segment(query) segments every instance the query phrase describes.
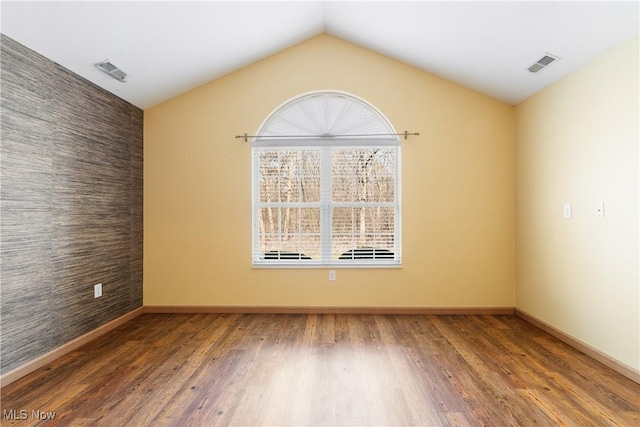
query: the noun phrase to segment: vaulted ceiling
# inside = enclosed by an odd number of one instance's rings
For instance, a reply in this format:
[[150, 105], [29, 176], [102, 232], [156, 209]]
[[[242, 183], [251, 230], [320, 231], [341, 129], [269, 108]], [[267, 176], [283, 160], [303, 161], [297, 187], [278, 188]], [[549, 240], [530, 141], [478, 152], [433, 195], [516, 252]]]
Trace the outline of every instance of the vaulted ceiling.
[[[635, 1], [613, 2], [576, 1], [566, 2], [495, 2], [421, 1], [405, 2], [329, 1], [325, 2], [113, 1], [32, 2], [2, 0], [1, 5], [1, 32], [137, 106], [145, 109], [324, 32], [396, 59], [510, 104], [516, 104], [576, 69], [607, 50], [639, 34], [639, 3]], [[128, 72], [127, 83], [121, 83], [98, 70], [93, 64], [108, 58]], [[562, 58], [538, 74], [529, 73], [527, 68], [547, 53]]]

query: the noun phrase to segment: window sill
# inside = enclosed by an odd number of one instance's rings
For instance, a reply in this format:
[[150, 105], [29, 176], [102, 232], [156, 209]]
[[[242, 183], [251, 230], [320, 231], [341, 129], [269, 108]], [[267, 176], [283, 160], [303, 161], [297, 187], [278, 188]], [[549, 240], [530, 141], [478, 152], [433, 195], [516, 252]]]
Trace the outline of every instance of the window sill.
[[345, 264], [342, 263], [338, 264], [313, 264], [305, 265], [281, 263], [273, 264], [252, 264], [251, 268], [254, 269], [399, 269], [404, 268], [402, 264]]

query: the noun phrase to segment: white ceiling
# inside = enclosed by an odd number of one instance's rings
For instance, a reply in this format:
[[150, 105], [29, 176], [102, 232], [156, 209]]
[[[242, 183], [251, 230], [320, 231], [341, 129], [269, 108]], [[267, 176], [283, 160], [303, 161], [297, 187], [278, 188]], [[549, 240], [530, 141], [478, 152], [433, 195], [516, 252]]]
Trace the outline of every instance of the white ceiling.
[[[145, 109], [323, 32], [330, 34], [409, 64], [511, 104], [516, 104], [611, 48], [639, 34], [639, 1], [503, 2], [414, 1], [406, 2], [330, 1], [326, 2], [108, 1], [35, 2], [1, 0], [1, 29], [3, 33], [135, 105]], [[126, 83], [120, 83], [95, 68], [93, 64], [108, 58], [130, 73]], [[562, 58], [539, 74], [530, 74], [526, 69], [547, 52]]]

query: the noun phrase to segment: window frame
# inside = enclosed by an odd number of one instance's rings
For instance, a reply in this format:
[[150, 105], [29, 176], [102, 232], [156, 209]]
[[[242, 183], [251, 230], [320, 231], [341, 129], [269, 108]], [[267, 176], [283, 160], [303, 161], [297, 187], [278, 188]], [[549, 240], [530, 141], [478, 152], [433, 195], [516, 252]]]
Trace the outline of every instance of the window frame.
[[[343, 267], [356, 268], [390, 268], [402, 266], [401, 193], [401, 149], [399, 139], [375, 139], [365, 140], [328, 138], [312, 140], [272, 140], [255, 141], [252, 145], [252, 267], [265, 268], [320, 268], [324, 267], [337, 268]], [[336, 202], [332, 200], [332, 188], [333, 174], [322, 172], [328, 168], [332, 170], [332, 149], [359, 149], [394, 148], [394, 202]], [[282, 149], [305, 150], [319, 150], [321, 159], [320, 200], [316, 202], [278, 202], [264, 203], [260, 202], [260, 160], [257, 152], [261, 151]], [[332, 259], [332, 250], [334, 234], [332, 226], [332, 209], [338, 207], [383, 207], [394, 208], [394, 233], [393, 258], [365, 259], [361, 258], [353, 259]], [[260, 239], [259, 210], [267, 205], [274, 207], [301, 207], [320, 208], [320, 259], [294, 259], [282, 252], [284, 258], [272, 259], [259, 251]], [[355, 247], [348, 250], [364, 249]], [[272, 255], [278, 252], [267, 252]], [[375, 248], [374, 252], [382, 248]]]
[[[393, 268], [402, 266], [401, 161], [400, 137], [384, 114], [373, 105], [358, 96], [346, 92], [334, 90], [316, 90], [295, 96], [285, 101], [268, 115], [251, 141], [252, 197], [252, 267], [298, 268], [345, 267]], [[364, 248], [356, 243], [362, 236], [362, 230], [358, 233], [354, 221], [357, 215], [355, 211], [351, 212], [352, 228], [343, 228], [343, 232], [332, 230], [332, 208], [339, 204], [332, 200], [333, 193], [330, 188], [333, 178], [330, 155], [323, 157], [321, 170], [329, 170], [329, 182], [321, 182], [321, 192], [329, 195], [329, 202], [321, 207], [319, 233], [312, 232], [331, 244], [313, 248], [308, 256], [313, 257], [320, 252], [322, 260], [291, 260], [292, 253], [287, 251], [294, 247], [299, 251], [301, 246], [276, 244], [280, 252], [262, 248], [268, 252], [261, 253], [260, 225], [265, 223], [258, 206], [260, 202], [260, 184], [259, 177], [262, 172], [256, 150], [268, 148], [275, 149], [290, 148], [307, 149], [315, 147], [325, 151], [337, 148], [354, 147], [371, 149], [394, 146], [393, 215], [393, 233], [377, 232], [376, 225], [384, 223], [390, 225], [390, 213], [369, 211], [369, 231], [374, 230], [364, 238], [374, 246], [376, 233], [381, 238], [377, 247]], [[334, 234], [339, 246], [341, 238], [343, 243], [349, 241], [349, 234], [353, 245], [332, 259], [332, 249], [326, 249], [334, 244]], [[305, 236], [300, 231], [304, 220], [318, 214], [297, 211], [298, 236]], [[265, 236], [283, 236], [290, 235], [280, 221], [277, 233], [266, 233]], [[371, 250], [371, 255], [380, 256], [376, 259], [364, 259], [355, 253], [361, 249], [365, 252]], [[340, 259], [351, 250], [353, 259]], [[393, 260], [387, 257], [393, 245]], [[274, 224], [272, 213], [269, 211], [269, 223]], [[279, 190], [275, 193], [279, 201], [282, 195]], [[276, 218], [281, 221], [282, 209]], [[384, 183], [385, 177], [376, 182]], [[352, 201], [344, 205], [354, 205]], [[377, 165], [384, 167], [384, 162]], [[370, 206], [380, 206], [374, 203]]]

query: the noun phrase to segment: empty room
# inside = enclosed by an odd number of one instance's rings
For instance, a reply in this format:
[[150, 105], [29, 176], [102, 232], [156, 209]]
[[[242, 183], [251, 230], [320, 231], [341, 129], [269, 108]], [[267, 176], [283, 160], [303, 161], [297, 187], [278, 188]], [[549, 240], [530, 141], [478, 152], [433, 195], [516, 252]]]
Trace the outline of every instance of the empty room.
[[412, 2], [1, 1], [0, 250], [0, 420], [1, 425], [182, 426], [640, 426], [640, 6], [637, 1], [507, 2], [416, 1]]

